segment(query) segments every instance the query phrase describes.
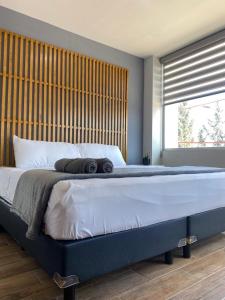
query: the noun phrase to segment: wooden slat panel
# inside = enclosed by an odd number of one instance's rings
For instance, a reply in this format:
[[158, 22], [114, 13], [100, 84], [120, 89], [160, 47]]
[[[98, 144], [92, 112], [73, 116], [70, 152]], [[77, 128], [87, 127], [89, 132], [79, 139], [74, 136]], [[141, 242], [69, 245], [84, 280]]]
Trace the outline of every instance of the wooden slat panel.
[[65, 141], [73, 143], [87, 142], [96, 143], [114, 144], [119, 145], [123, 154], [127, 155], [127, 108], [128, 86], [128, 73], [126, 69], [86, 56], [13, 33], [0, 29], [0, 88], [1, 92], [0, 139], [0, 165], [14, 165], [12, 142], [12, 135], [16, 134], [23, 138], [51, 141]]

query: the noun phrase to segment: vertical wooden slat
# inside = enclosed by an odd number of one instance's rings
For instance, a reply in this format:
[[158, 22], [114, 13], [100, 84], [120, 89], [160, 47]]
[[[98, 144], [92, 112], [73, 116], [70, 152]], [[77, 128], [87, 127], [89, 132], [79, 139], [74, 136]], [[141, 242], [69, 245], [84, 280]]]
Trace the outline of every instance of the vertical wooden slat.
[[121, 72], [122, 80], [121, 78], [122, 88], [122, 92], [120, 104], [121, 109], [120, 110], [120, 119], [119, 117], [120, 123], [120, 128], [121, 133], [120, 138], [120, 146], [123, 152], [123, 155], [125, 155], [125, 150], [123, 146], [123, 142], [125, 137], [124, 134], [125, 123], [124, 112], [124, 105], [125, 93], [124, 76], [125, 75], [123, 69]]
[[8, 35], [9, 34], [5, 33], [3, 35], [4, 44], [3, 53], [3, 70], [2, 87], [1, 114], [1, 143], [0, 147], [1, 147], [0, 159], [1, 165], [3, 165], [5, 160], [4, 158], [5, 154], [5, 120], [6, 100], [7, 102], [6, 95], [6, 81], [7, 65], [7, 61], [8, 43]]
[[81, 116], [80, 112], [81, 108], [81, 99], [80, 95], [81, 89], [80, 85], [81, 81], [81, 58], [79, 54], [78, 56], [78, 143], [80, 143], [81, 139], [80, 139], [81, 123]]
[[47, 139], [46, 129], [47, 127], [47, 81], [48, 75], [47, 77], [48, 65], [48, 47], [45, 43], [44, 48], [44, 87], [43, 104], [43, 140], [46, 141]]
[[[12, 93], [12, 68], [13, 62], [12, 64], [13, 46], [13, 36], [10, 32], [9, 37], [9, 53], [8, 72], [8, 88], [7, 95], [8, 99], [7, 112], [6, 129], [7, 131], [6, 136], [7, 140], [10, 140], [10, 127], [11, 113], [12, 99], [11, 101]], [[10, 163], [10, 143], [7, 143], [6, 146], [6, 164], [9, 165]]]
[[2, 58], [2, 44], [3, 46], [2, 39], [3, 32], [0, 28], [0, 75], [3, 71], [3, 70], [2, 67], [3, 69]]
[[69, 110], [70, 116], [70, 131], [69, 129], [70, 135], [70, 143], [74, 143], [73, 130], [73, 113], [74, 109], [73, 104], [73, 86], [74, 80], [73, 76], [74, 72], [73, 68], [74, 64], [74, 56], [72, 52], [70, 54], [70, 112]]
[[77, 140], [77, 75], [78, 77], [77, 72], [77, 54], [75, 54], [74, 61], [74, 99], [73, 103], [74, 101], [73, 107], [74, 105], [73, 121], [74, 131], [73, 136], [74, 134], [74, 141], [76, 144]]
[[82, 95], [81, 110], [81, 112], [80, 112], [82, 120], [80, 121], [82, 122], [81, 125], [82, 129], [81, 130], [81, 142], [84, 142], [85, 140], [85, 136], [84, 132], [85, 122], [84, 115], [85, 117], [85, 108], [84, 97], [85, 85], [84, 87], [85, 81], [85, 58], [86, 57], [82, 56], [82, 68], [81, 72], [82, 71], [81, 75], [82, 85], [81, 83], [82, 93], [81, 91]]
[[43, 114], [42, 108], [43, 106], [43, 98], [42, 100], [43, 94], [43, 75], [44, 51], [43, 52], [44, 48], [42, 42], [40, 45], [40, 46], [39, 67], [39, 96], [38, 103], [39, 101], [38, 110], [38, 140], [42, 140], [42, 132]]
[[85, 140], [86, 144], [88, 142], [88, 138], [89, 130], [88, 131], [89, 125], [89, 90], [90, 92], [89, 85], [89, 59], [90, 58], [86, 57], [86, 66], [85, 73], [86, 77], [85, 78], [86, 86], [85, 103], [85, 123], [86, 127], [85, 132]]
[[22, 36], [20, 39], [20, 49], [19, 66], [19, 83], [18, 100], [18, 133], [17, 133], [20, 138], [21, 134], [21, 129], [22, 111], [22, 100], [23, 82], [22, 78], [23, 76], [23, 68], [24, 54], [23, 56], [24, 48], [24, 40]]
[[118, 107], [119, 94], [118, 89], [118, 82], [119, 80], [118, 79], [119, 69], [120, 68], [116, 67], [115, 74], [115, 123], [114, 130], [116, 131], [115, 138], [115, 144], [118, 145], [118, 133], [119, 135], [118, 130], [118, 111], [117, 113]]
[[99, 63], [100, 62], [96, 61], [96, 70], [95, 74], [96, 80], [96, 89], [95, 87], [96, 93], [95, 101], [96, 103], [96, 135], [95, 142], [98, 143], [99, 143]]
[[102, 110], [103, 105], [102, 105], [103, 100], [102, 93], [102, 62], [100, 62], [99, 65], [100, 70], [99, 73], [99, 100], [100, 104], [99, 115], [100, 115], [99, 120], [99, 125], [100, 133], [99, 137], [100, 135], [99, 143], [103, 143], [103, 134], [104, 136], [103, 129], [102, 121], [103, 117]]
[[105, 144], [106, 142], [106, 129], [105, 125], [106, 111], [106, 88], [105, 90], [106, 84], [106, 65], [107, 64], [103, 63], [102, 80], [102, 91], [103, 97], [102, 95], [103, 103], [103, 111], [102, 124], [103, 138], [102, 143]]
[[95, 71], [96, 73], [96, 60], [94, 60], [93, 63], [93, 82], [92, 80], [93, 86], [93, 93], [92, 102], [93, 112], [92, 127], [93, 131], [92, 134], [91, 141], [93, 144], [96, 140], [96, 88], [95, 84], [96, 80]]
[[34, 67], [34, 102], [34, 106], [33, 123], [33, 137], [35, 141], [37, 138], [37, 114], [38, 96], [38, 71], [39, 59], [39, 55], [38, 50], [39, 52], [39, 46], [37, 40], [35, 43], [35, 50]]
[[23, 106], [23, 137], [26, 138], [27, 138], [27, 103], [28, 97], [27, 93], [28, 81], [27, 79], [28, 75], [28, 63], [29, 55], [28, 51], [29, 41], [27, 38], [25, 41], [25, 70], [24, 89]]
[[52, 141], [52, 81], [53, 73], [52, 75], [53, 70], [52, 66], [53, 66], [52, 60], [53, 60], [52, 54], [53, 48], [52, 46], [49, 47], [48, 62], [48, 98], [47, 106], [48, 108], [48, 135], [47, 139], [48, 141]]
[[112, 131], [111, 133], [112, 127], [112, 67], [110, 64], [109, 69], [109, 106], [108, 104], [109, 108], [109, 112], [108, 115], [109, 121], [108, 119], [109, 123], [109, 144], [112, 144]]
[[129, 71], [125, 70], [124, 71], [126, 75], [125, 82], [126, 89], [125, 94], [125, 100], [126, 100], [124, 104], [125, 106], [125, 141], [124, 145], [125, 149], [125, 158], [127, 161], [128, 157], [128, 146], [127, 148], [128, 142], [128, 72]]
[[122, 101], [123, 90], [123, 86], [122, 82], [123, 78], [122, 73], [122, 69], [120, 69], [119, 74], [120, 91], [120, 94], [118, 104], [118, 145], [121, 149], [122, 145], [121, 142], [122, 130], [121, 113], [121, 104], [123, 100]]
[[34, 56], [33, 52], [34, 48], [34, 43], [31, 39], [30, 43], [30, 47], [29, 64], [29, 90], [28, 107], [28, 139], [31, 139], [32, 137], [33, 126], [32, 124], [33, 120], [32, 116], [33, 108], [33, 60]]
[[53, 68], [53, 91], [52, 108], [52, 141], [55, 142], [56, 138], [56, 116], [57, 112], [56, 107], [56, 88], [57, 80], [56, 76], [57, 76], [56, 70], [57, 58], [57, 50], [55, 46], [53, 49], [54, 53]]
[[[14, 59], [14, 72], [13, 89], [13, 106], [12, 123], [12, 134], [13, 136], [16, 132], [16, 128], [17, 112], [17, 96], [18, 98], [17, 89], [17, 84], [18, 66], [18, 36], [15, 36], [15, 47], [13, 59]], [[0, 44], [1, 46], [1, 42]]]
[[58, 56], [57, 54], [58, 62], [58, 68], [57, 73], [58, 71], [57, 86], [58, 84], [57, 91], [57, 125], [58, 123], [57, 132], [57, 140], [58, 142], [62, 139], [61, 138], [60, 136], [62, 123], [61, 118], [61, 96], [62, 92], [61, 83], [61, 60], [62, 54], [61, 49], [58, 49]]
[[69, 140], [69, 89], [69, 70], [69, 51], [66, 51], [66, 72], [65, 77], [66, 75], [65, 84], [65, 95], [66, 93], [65, 102], [65, 141], [68, 142]]
[[115, 134], [116, 136], [115, 131], [115, 101], [116, 97], [115, 92], [115, 66], [113, 66], [112, 69], [112, 114], [111, 112], [112, 116], [112, 143], [114, 146], [115, 142]]
[[109, 66], [107, 63], [106, 68], [106, 82], [105, 80], [106, 88], [106, 144], [109, 144], [109, 115], [108, 117], [109, 113], [109, 88], [108, 83], [109, 79], [108, 81], [109, 75]]
[[92, 105], [93, 90], [92, 83], [92, 69], [93, 61], [94, 60], [90, 59], [89, 70], [89, 118], [88, 122], [89, 134], [88, 142], [91, 143], [92, 137], [92, 118], [93, 120]]

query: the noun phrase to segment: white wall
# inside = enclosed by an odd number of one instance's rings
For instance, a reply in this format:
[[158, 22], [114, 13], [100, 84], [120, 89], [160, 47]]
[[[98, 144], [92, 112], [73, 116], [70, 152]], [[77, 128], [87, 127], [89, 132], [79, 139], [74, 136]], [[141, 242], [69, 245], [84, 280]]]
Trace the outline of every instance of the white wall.
[[222, 148], [208, 148], [176, 149], [172, 149], [164, 150], [163, 153], [162, 163], [165, 165], [169, 165], [173, 166], [178, 165], [202, 165], [206, 166], [225, 167], [225, 149], [224, 147]]
[[161, 73], [162, 75], [161, 65], [158, 59], [152, 56], [144, 60], [144, 99], [143, 110], [144, 108], [143, 117], [143, 155], [150, 152], [151, 162], [153, 164], [160, 164], [161, 159], [160, 155], [162, 144], [162, 115], [161, 80]]

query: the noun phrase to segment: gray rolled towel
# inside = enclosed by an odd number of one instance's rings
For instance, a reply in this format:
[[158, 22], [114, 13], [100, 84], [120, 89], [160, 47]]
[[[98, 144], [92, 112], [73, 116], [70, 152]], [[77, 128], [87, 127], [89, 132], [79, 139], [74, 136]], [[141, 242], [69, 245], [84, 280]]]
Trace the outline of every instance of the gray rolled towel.
[[96, 160], [90, 158], [86, 158], [68, 159], [64, 158], [57, 161], [56, 160], [55, 167], [56, 171], [61, 172], [69, 173], [74, 174], [92, 173], [96, 173], [97, 169], [97, 164]]
[[112, 173], [113, 171], [113, 165], [112, 161], [107, 158], [99, 158], [101, 159], [96, 159], [97, 165], [97, 173]]

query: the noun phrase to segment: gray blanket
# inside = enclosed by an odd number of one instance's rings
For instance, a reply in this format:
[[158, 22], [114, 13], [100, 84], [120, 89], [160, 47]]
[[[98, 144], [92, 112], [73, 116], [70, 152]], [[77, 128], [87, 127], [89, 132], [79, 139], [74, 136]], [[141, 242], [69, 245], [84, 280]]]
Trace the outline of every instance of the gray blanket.
[[165, 170], [149, 170], [136, 172], [133, 170], [126, 169], [111, 173], [77, 174], [69, 174], [46, 170], [31, 170], [26, 172], [21, 176], [17, 185], [13, 203], [11, 210], [13, 212], [20, 216], [24, 222], [28, 225], [28, 229], [26, 235], [28, 239], [36, 239], [42, 229], [43, 219], [53, 187], [58, 181], [76, 179], [83, 180], [93, 178], [112, 178], [135, 177], [145, 177], [170, 175], [191, 174], [206, 173], [225, 172], [225, 169], [211, 168], [193, 168], [188, 167], [184, 168], [176, 167], [178, 168], [165, 168]]

